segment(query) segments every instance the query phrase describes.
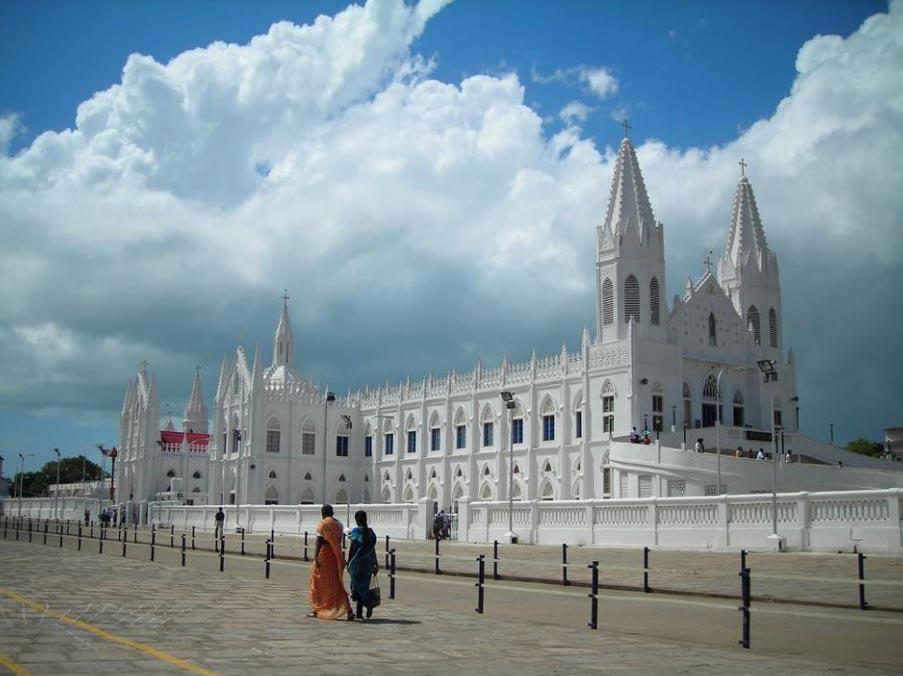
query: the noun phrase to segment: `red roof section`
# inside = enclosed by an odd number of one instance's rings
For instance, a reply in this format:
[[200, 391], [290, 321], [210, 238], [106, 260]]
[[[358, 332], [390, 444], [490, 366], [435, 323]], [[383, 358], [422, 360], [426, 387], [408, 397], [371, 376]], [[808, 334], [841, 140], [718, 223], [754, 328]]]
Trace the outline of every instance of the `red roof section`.
[[210, 438], [210, 434], [190, 433], [186, 433], [174, 431], [161, 430], [161, 441], [164, 443], [171, 443], [180, 444], [183, 442], [183, 438], [187, 436], [187, 441], [189, 445], [207, 445]]

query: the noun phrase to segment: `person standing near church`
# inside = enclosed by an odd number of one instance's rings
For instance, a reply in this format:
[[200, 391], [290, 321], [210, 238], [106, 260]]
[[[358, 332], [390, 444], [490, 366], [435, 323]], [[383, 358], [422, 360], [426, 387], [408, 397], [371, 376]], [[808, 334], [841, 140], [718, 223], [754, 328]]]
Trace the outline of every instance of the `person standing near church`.
[[356, 602], [356, 614], [358, 618], [362, 617], [363, 608], [367, 609], [366, 616], [368, 620], [372, 615], [373, 605], [371, 601], [371, 580], [378, 570], [376, 551], [377, 535], [368, 525], [366, 511], [360, 510], [355, 513], [356, 526], [351, 533], [347, 567], [350, 579], [351, 599]]
[[225, 515], [221, 505], [215, 515], [215, 538], [219, 538], [224, 534], [224, 530]]
[[355, 618], [342, 578], [345, 567], [345, 562], [342, 545], [343, 528], [341, 523], [333, 517], [333, 506], [326, 504], [321, 509], [322, 519], [317, 526], [317, 536], [314, 560], [309, 579], [309, 594], [311, 613], [307, 616], [325, 620], [335, 620], [344, 615], [349, 622]]

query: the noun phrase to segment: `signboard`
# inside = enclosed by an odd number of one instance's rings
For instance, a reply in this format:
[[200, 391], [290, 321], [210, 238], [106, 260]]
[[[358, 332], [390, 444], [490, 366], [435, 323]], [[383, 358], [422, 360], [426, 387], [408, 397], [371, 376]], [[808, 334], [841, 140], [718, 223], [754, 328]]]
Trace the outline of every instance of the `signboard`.
[[770, 442], [772, 441], [772, 436], [770, 432], [766, 432], [753, 430], [745, 430], [745, 438], [748, 440]]

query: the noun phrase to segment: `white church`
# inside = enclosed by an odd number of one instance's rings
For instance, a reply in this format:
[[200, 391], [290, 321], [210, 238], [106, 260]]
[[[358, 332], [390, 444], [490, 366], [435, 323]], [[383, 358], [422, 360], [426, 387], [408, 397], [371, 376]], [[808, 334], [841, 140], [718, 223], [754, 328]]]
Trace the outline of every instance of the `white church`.
[[[179, 432], [169, 423], [161, 430], [156, 381], [144, 365], [129, 384], [122, 409], [116, 482], [121, 500], [146, 501], [174, 500], [186, 504], [298, 505], [322, 503], [412, 503], [426, 498], [454, 511], [459, 501], [571, 500], [763, 493], [771, 489], [772, 464], [734, 456], [736, 448], [771, 451], [774, 429], [776, 451], [792, 450], [792, 467], [782, 467], [782, 490], [845, 490], [901, 487], [903, 475], [883, 461], [850, 453], [799, 434], [794, 352], [784, 349], [778, 258], [769, 247], [744, 163], [733, 200], [725, 250], [716, 266], [667, 300], [663, 225], [655, 220], [632, 142], [626, 136], [620, 144], [606, 216], [596, 232], [596, 336], [584, 328], [580, 350], [487, 367], [477, 363], [472, 371], [372, 388], [338, 397], [321, 390], [294, 367], [293, 335], [285, 296], [268, 365], [258, 350], [250, 359], [241, 346], [223, 363], [209, 415], [197, 373]], [[633, 429], [649, 431], [650, 445], [628, 442]], [[513, 394], [513, 408], [506, 408], [501, 393]], [[709, 453], [693, 452], [697, 438]], [[764, 380], [763, 368], [777, 374]]]

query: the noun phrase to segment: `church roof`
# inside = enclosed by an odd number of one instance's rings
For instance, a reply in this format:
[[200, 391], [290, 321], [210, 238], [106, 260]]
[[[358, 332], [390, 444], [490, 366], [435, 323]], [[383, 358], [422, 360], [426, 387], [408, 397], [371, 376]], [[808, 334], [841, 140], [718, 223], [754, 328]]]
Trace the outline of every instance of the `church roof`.
[[211, 434], [191, 433], [186, 433], [168, 430], [161, 430], [161, 443], [181, 444], [184, 438], [189, 445], [207, 445], [210, 439]]
[[608, 209], [604, 227], [614, 234], [622, 235], [630, 229], [635, 229], [641, 240], [646, 240], [656, 227], [653, 213], [634, 148], [629, 138], [625, 136], [620, 145], [613, 176]]

